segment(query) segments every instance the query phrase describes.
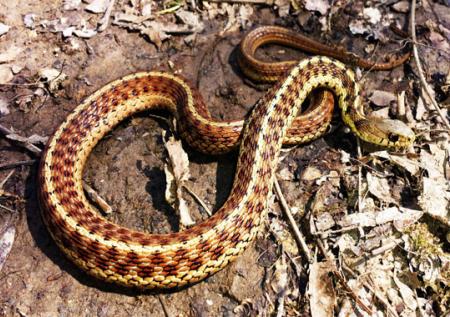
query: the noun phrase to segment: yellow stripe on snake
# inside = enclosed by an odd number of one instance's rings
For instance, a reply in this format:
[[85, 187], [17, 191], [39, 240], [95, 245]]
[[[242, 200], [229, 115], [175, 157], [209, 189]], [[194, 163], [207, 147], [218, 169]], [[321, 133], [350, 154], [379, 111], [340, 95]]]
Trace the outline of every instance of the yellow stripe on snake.
[[[137, 73], [112, 82], [88, 97], [60, 126], [49, 141], [41, 161], [39, 177], [39, 197], [43, 218], [52, 237], [67, 256], [88, 273], [100, 279], [124, 285], [150, 289], [179, 287], [199, 281], [220, 270], [242, 253], [258, 232], [265, 216], [268, 197], [272, 189], [272, 180], [283, 141], [302, 104], [314, 88], [323, 87], [332, 90], [337, 98], [343, 120], [357, 136], [366, 141], [396, 148], [408, 146], [414, 139], [414, 134], [405, 126], [399, 129], [392, 129], [392, 122], [368, 119], [362, 113], [358, 86], [353, 73], [340, 62], [324, 57], [313, 57], [297, 63], [283, 80], [258, 101], [247, 120], [243, 132], [241, 121], [222, 122], [212, 119], [198, 92], [177, 76], [160, 72]], [[176, 117], [182, 136], [188, 144], [201, 151], [215, 153], [228, 151], [239, 142], [240, 147], [235, 177], [230, 195], [222, 207], [209, 219], [181, 232], [166, 234], [151, 234], [132, 230], [106, 220], [96, 212], [86, 199], [82, 187], [82, 173], [89, 154], [98, 141], [121, 121], [135, 113], [151, 109], [166, 109]], [[302, 142], [306, 142], [324, 133], [330, 116], [313, 110], [296, 120], [305, 126], [298, 128], [302, 135], [295, 137]]]

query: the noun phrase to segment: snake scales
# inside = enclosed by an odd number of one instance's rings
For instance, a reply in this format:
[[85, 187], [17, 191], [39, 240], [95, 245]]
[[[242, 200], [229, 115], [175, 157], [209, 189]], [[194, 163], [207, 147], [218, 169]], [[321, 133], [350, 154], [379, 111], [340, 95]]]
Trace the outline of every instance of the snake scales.
[[[112, 82], [90, 96], [74, 110], [60, 126], [49, 141], [41, 161], [39, 177], [39, 199], [44, 221], [52, 237], [67, 256], [88, 273], [98, 278], [123, 285], [145, 288], [174, 288], [199, 281], [223, 268], [241, 253], [256, 235], [264, 218], [268, 196], [272, 188], [272, 180], [283, 139], [291, 137], [303, 143], [323, 134], [331, 116], [329, 95], [317, 98], [317, 106], [300, 117], [295, 118], [303, 102], [314, 88], [323, 87], [331, 90], [336, 95], [343, 119], [355, 134], [366, 141], [393, 147], [405, 147], [413, 141], [415, 135], [405, 127], [398, 129], [381, 120], [368, 120], [361, 111], [359, 89], [352, 72], [340, 62], [324, 57], [313, 57], [287, 66], [281, 63], [272, 68], [266, 62], [255, 66], [253, 52], [265, 41], [251, 32], [241, 46], [242, 55], [252, 58], [249, 62], [240, 62], [254, 74], [260, 69], [267, 75], [271, 70], [286, 67], [281, 73], [291, 68], [288, 74], [256, 104], [242, 131], [242, 121], [223, 122], [212, 119], [199, 93], [178, 76], [159, 72], [136, 73]], [[204, 152], [220, 153], [230, 150], [240, 141], [240, 149], [235, 178], [230, 195], [222, 207], [209, 219], [182, 232], [166, 234], [149, 234], [128, 229], [108, 221], [95, 212], [86, 199], [82, 187], [82, 172], [89, 154], [100, 139], [122, 120], [137, 112], [156, 108], [169, 110], [178, 120], [182, 137], [192, 146]], [[277, 28], [278, 33], [262, 32], [266, 40], [292, 45], [298, 41], [289, 31]], [[245, 43], [249, 39], [256, 39], [246, 48]], [[301, 125], [291, 127], [293, 120]], [[277, 40], [287, 34], [289, 39]]]

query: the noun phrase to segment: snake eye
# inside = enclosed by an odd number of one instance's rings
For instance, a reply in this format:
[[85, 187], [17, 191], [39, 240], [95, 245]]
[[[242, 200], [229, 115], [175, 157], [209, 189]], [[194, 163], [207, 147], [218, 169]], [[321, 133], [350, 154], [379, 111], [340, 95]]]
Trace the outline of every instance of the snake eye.
[[400, 138], [398, 134], [389, 133], [388, 135], [389, 141], [394, 142], [394, 143], [399, 141], [399, 137]]

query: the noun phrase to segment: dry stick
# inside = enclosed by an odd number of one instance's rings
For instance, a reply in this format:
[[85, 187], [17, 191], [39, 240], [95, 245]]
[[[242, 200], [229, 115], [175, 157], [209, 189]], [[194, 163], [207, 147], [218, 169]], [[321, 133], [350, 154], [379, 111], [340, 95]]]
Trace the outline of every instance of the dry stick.
[[212, 216], [212, 212], [211, 211], [208, 207], [198, 195], [187, 186], [186, 185], [182, 185], [183, 188], [199, 203], [208, 215], [208, 216]]
[[96, 203], [105, 214], [109, 214], [113, 211], [111, 206], [109, 206], [107, 202], [89, 185], [85, 182], [83, 180], [83, 185], [82, 183], [83, 188], [88, 195], [90, 199], [96, 202]]
[[22, 142], [8, 137], [9, 135], [18, 136], [18, 135], [11, 130], [0, 124], [0, 132], [5, 135], [5, 137], [16, 142], [28, 150], [35, 154], [40, 155], [41, 151], [41, 149], [29, 142]]
[[0, 170], [4, 170], [13, 168], [21, 166], [28, 166], [32, 165], [37, 161], [33, 159], [31, 160], [27, 160], [14, 162], [4, 163], [0, 164]]
[[306, 257], [309, 263], [312, 263], [313, 261], [310, 251], [307, 246], [303, 235], [300, 231], [293, 217], [289, 207], [287, 203], [281, 190], [280, 186], [276, 177], [274, 177], [274, 183], [276, 192], [283, 210], [288, 219], [294, 233], [294, 235], [299, 245]]
[[8, 180], [13, 174], [15, 171], [13, 170], [1, 181], [0, 186], [0, 190], [4, 189], [3, 188], [3, 187]]
[[[112, 209], [106, 202], [106, 201], [99, 196], [92, 188], [83, 181], [83, 187], [88, 193], [90, 198], [101, 208], [104, 213], [110, 213]], [[39, 156], [42, 154], [42, 150], [36, 146], [28, 142], [21, 142], [14, 139], [10, 139], [11, 141], [15, 141], [19, 145], [27, 149], [33, 153]], [[0, 132], [5, 135], [7, 139], [9, 135], [17, 135], [16, 133], [0, 124]], [[0, 206], [1, 207], [7, 209], [3, 206]]]
[[368, 256], [362, 256], [354, 260], [352, 266], [357, 266], [363, 263], [369, 259], [367, 258], [371, 258], [387, 252], [391, 250], [396, 247], [404, 241], [400, 238], [389, 241], [383, 245], [377, 248], [372, 250]]
[[[0, 184], [0, 192], [5, 193], [3, 190], [3, 187], [7, 181], [12, 175], [14, 172], [14, 170], [10, 172]], [[16, 213], [16, 211], [12, 209], [1, 204], [0, 203], [0, 208], [1, 208], [12, 213]], [[13, 194], [10, 195], [14, 196]], [[9, 196], [9, 195], [10, 194], [6, 195]]]
[[1, 204], [0, 203], [0, 208], [1, 208], [12, 213], [16, 213], [17, 211], [5, 206]]
[[450, 130], [450, 125], [447, 119], [441, 110], [435, 99], [432, 96], [431, 89], [426, 80], [422, 66], [420, 60], [418, 53], [417, 46], [417, 41], [415, 27], [415, 18], [416, 0], [412, 0], [411, 11], [411, 17], [410, 15], [411, 25], [412, 47], [414, 59], [418, 70], [420, 80], [428, 98], [434, 107], [440, 117], [446, 128]]
[[[362, 189], [362, 167], [360, 164], [358, 167], [358, 212], [360, 213], [362, 212], [361, 208], [362, 210], [363, 199], [361, 195]], [[357, 140], [357, 151], [358, 159], [362, 158], [361, 143], [358, 137]], [[358, 230], [361, 236], [364, 236], [364, 231], [362, 227], [358, 225]]]
[[109, 23], [110, 18], [115, 2], [115, 0], [110, 0], [110, 1], [103, 17], [99, 21], [97, 30], [100, 32], [104, 31], [107, 27]]
[[163, 312], [166, 317], [169, 317], [170, 315], [167, 310], [166, 306], [163, 299], [161, 295], [159, 295], [157, 296], [162, 308]]

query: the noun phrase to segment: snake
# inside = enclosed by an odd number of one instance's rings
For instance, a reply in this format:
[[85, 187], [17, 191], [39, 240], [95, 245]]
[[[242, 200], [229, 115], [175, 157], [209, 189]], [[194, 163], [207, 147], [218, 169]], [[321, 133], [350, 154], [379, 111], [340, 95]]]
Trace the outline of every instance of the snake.
[[[323, 105], [331, 103], [329, 98], [318, 98], [318, 107], [299, 115], [303, 103], [314, 89], [322, 87], [334, 92], [344, 122], [357, 136], [365, 141], [397, 149], [409, 146], [414, 140], [414, 133], [401, 120], [395, 123], [366, 117], [362, 110], [359, 86], [352, 70], [340, 61], [324, 56], [312, 56], [287, 66], [280, 80], [256, 103], [246, 120], [222, 121], [212, 118], [199, 92], [180, 76], [158, 71], [135, 73], [111, 82], [89, 96], [69, 114], [49, 139], [42, 156], [38, 176], [38, 196], [42, 218], [50, 234], [63, 253], [79, 267], [96, 278], [124, 286], [145, 289], [169, 289], [183, 287], [200, 281], [225, 267], [242, 253], [260, 231], [267, 212], [268, 197], [272, 189], [272, 182], [281, 148], [296, 120], [304, 126], [295, 128], [302, 136], [292, 136], [305, 143], [326, 132], [323, 128], [329, 118], [329, 113], [323, 114]], [[82, 186], [82, 173], [89, 155], [97, 143], [118, 124], [126, 118], [142, 110], [165, 109], [176, 118], [181, 136], [189, 146], [206, 153], [223, 153], [239, 146], [236, 171], [231, 191], [225, 203], [208, 219], [182, 231], [165, 234], [154, 234], [133, 230], [107, 220], [99, 214], [86, 198]], [[258, 32], [274, 43], [285, 34], [290, 35], [280, 43], [289, 45], [297, 41], [290, 31], [277, 29], [277, 33]], [[248, 54], [252, 59], [255, 44], [250, 44], [250, 53], [245, 47], [249, 42], [244, 40], [241, 45], [242, 55]], [[264, 42], [259, 38], [258, 45]]]

